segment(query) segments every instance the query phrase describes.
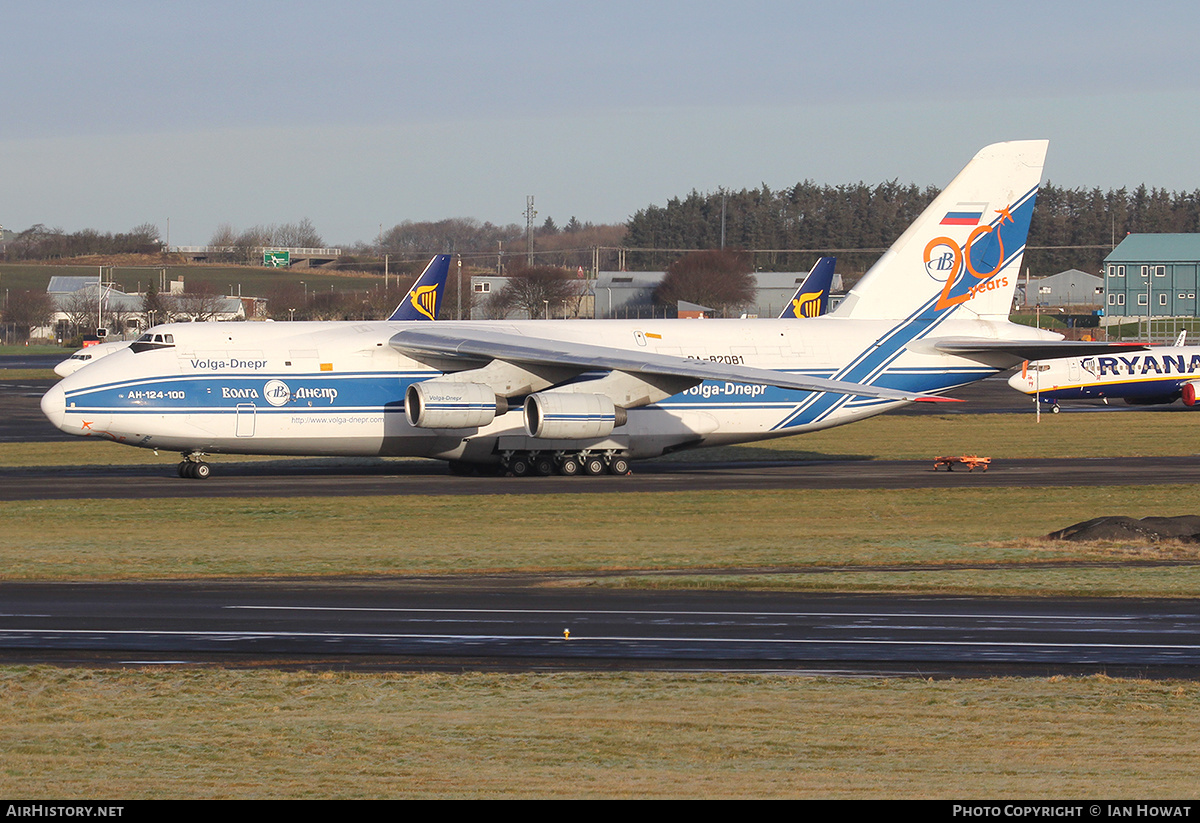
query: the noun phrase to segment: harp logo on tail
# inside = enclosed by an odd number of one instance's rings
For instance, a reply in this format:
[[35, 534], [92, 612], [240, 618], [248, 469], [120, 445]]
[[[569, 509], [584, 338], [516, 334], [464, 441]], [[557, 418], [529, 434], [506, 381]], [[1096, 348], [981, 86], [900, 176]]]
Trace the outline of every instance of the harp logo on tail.
[[434, 312], [436, 305], [438, 287], [435, 285], [418, 287], [412, 295], [412, 304], [415, 309], [430, 320], [435, 320]]
[[808, 292], [800, 295], [792, 300], [793, 308], [796, 317], [802, 317], [806, 318], [819, 316], [822, 292]]

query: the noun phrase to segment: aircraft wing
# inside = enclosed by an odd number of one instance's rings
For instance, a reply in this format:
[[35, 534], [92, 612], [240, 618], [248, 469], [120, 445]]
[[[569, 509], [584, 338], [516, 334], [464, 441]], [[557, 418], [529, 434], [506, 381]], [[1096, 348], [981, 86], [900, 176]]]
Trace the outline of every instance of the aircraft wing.
[[1108, 343], [1087, 341], [1007, 340], [998, 340], [990, 338], [947, 337], [928, 341], [939, 352], [969, 357], [976, 355], [1007, 354], [1017, 359], [1031, 361], [1105, 354], [1114, 354], [1145, 350], [1148, 346], [1136, 343]]
[[519, 364], [574, 368], [580, 372], [603, 370], [694, 379], [698, 383], [704, 380], [728, 381], [809, 391], [826, 392], [891, 400], [957, 402], [955, 399], [792, 373], [685, 358], [649, 352], [639, 352], [474, 328], [465, 337], [463, 330], [451, 328], [401, 330], [390, 339], [390, 345], [400, 352], [418, 358], [431, 357], [438, 361], [457, 360], [473, 363], [481, 361], [499, 360]]

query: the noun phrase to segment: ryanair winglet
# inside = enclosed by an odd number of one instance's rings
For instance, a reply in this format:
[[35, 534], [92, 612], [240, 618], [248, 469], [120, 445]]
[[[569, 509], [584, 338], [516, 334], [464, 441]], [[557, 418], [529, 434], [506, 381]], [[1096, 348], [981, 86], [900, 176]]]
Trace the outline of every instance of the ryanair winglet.
[[836, 257], [821, 257], [817, 261], [789, 303], [780, 315], [780, 319], [816, 317], [827, 313], [836, 260]]
[[389, 318], [388, 321], [406, 321], [433, 320], [437, 318], [449, 269], [450, 255], [436, 255]]

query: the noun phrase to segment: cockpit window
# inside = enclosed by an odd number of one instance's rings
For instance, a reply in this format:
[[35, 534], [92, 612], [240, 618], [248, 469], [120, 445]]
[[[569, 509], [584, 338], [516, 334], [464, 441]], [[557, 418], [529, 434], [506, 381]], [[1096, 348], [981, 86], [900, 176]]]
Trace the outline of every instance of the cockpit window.
[[149, 350], [173, 347], [174, 343], [173, 334], [168, 334], [156, 333], [152, 334], [148, 332], [139, 337], [130, 347], [134, 353], [138, 353]]

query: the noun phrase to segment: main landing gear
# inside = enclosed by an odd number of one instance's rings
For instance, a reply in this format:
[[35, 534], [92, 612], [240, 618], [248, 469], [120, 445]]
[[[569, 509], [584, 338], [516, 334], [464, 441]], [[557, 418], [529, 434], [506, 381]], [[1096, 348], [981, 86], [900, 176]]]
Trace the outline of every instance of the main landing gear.
[[[632, 473], [630, 460], [624, 456], [611, 451], [553, 452], [541, 452], [509, 451], [503, 453], [497, 473], [507, 476], [517, 477], [558, 475], [564, 477], [612, 475], [627, 476]], [[468, 464], [453, 460], [449, 466], [453, 474], [468, 474]], [[481, 475], [487, 473], [487, 467], [475, 467]]]
[[207, 463], [203, 461], [203, 455], [199, 453], [183, 453], [183, 460], [179, 463], [177, 468], [178, 476], [182, 478], [193, 479], [207, 479], [211, 474], [211, 466]]

